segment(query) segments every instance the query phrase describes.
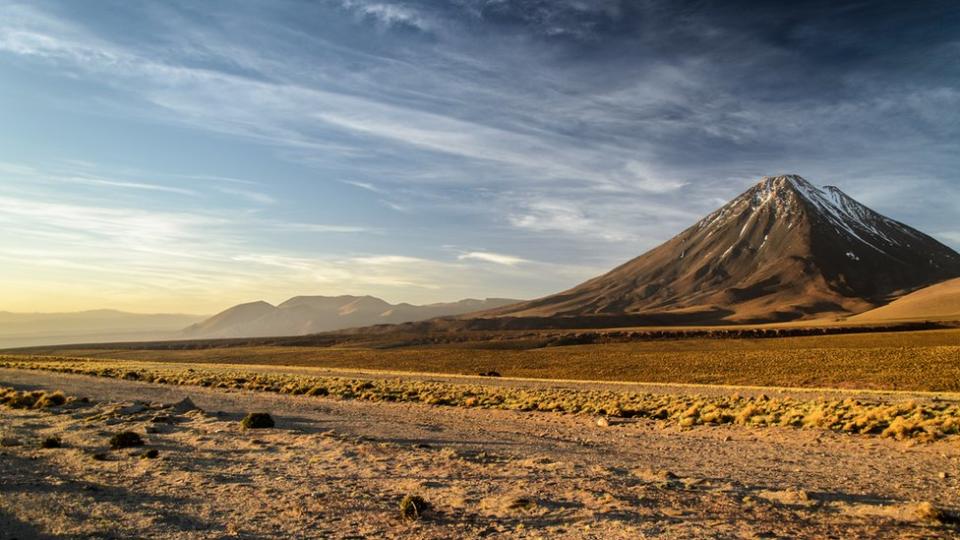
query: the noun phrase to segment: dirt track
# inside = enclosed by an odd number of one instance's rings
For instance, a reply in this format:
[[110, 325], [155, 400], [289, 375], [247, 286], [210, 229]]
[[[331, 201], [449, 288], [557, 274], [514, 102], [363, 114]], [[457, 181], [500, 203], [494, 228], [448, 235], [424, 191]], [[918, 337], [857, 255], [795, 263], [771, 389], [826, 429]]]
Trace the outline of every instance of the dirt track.
[[[61, 432], [72, 449], [42, 452], [25, 445], [3, 449], [0, 521], [34, 532], [58, 530], [70, 536], [106, 537], [82, 512], [131, 513], [126, 536], [221, 538], [296, 535], [323, 537], [424, 537], [479, 536], [627, 538], [663, 535], [671, 537], [949, 537], [957, 531], [929, 526], [915, 519], [913, 504], [925, 500], [955, 511], [960, 507], [960, 450], [955, 439], [916, 445], [884, 439], [787, 428], [703, 427], [682, 431], [645, 420], [618, 421], [599, 428], [591, 417], [339, 400], [173, 386], [15, 370], [0, 370], [0, 385], [64, 390], [67, 394], [108, 401], [172, 403], [188, 396], [207, 412], [165, 434], [148, 435], [149, 445], [162, 448], [165, 459], [147, 462], [119, 455], [117, 465], [89, 460], [87, 456], [115, 426], [92, 425], [45, 412], [0, 410], [0, 431], [26, 441], [40, 433]], [[411, 490], [436, 503], [433, 517], [411, 525], [396, 520], [396, 501]], [[235, 428], [238, 414], [254, 410], [271, 411], [278, 419], [278, 429], [244, 433]], [[119, 419], [142, 431], [145, 419]], [[70, 480], [51, 483], [57, 472], [69, 471]], [[237, 510], [246, 507], [259, 509], [255, 520]], [[86, 482], [100, 485], [95, 492], [76, 488]], [[238, 474], [246, 478], [239, 486], [228, 480]], [[156, 510], [143, 518], [145, 504]]]

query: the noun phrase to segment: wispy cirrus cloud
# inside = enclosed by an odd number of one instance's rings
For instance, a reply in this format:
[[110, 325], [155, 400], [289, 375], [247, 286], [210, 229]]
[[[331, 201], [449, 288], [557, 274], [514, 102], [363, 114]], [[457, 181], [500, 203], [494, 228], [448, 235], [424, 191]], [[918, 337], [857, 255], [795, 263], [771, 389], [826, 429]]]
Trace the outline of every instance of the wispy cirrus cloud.
[[525, 259], [510, 255], [498, 253], [481, 251], [474, 251], [459, 255], [457, 260], [475, 260], [507, 266], [514, 266], [529, 262]]
[[99, 186], [115, 188], [119, 188], [172, 193], [189, 196], [198, 196], [197, 192], [189, 189], [164, 185], [139, 182], [112, 180], [71, 176], [73, 177], [57, 177], [61, 182], [68, 183], [83, 184], [93, 186]]
[[[568, 286], [665, 240], [770, 171], [797, 172], [820, 184], [837, 184], [882, 212], [930, 231], [957, 247], [951, 211], [957, 205], [955, 140], [960, 137], [954, 11], [918, 8], [907, 16], [884, 3], [784, 12], [769, 6], [719, 7], [696, 2], [528, 1], [333, 0], [322, 2], [234, 2], [229, 11], [178, 2], [112, 5], [77, 8], [66, 2], [18, 3], [0, 1], [0, 75], [8, 87], [31, 100], [0, 102], [0, 144], [0, 196], [53, 205], [9, 215], [5, 225], [36, 245], [7, 243], [7, 250], [39, 249], [48, 268], [95, 264], [117, 288], [116, 272], [129, 272], [138, 296], [163, 287], [215, 301], [214, 290], [260, 295], [253, 283], [269, 280], [273, 294], [300, 289], [370, 288], [403, 300], [448, 300], [461, 296], [531, 296]], [[37, 126], [58, 126], [27, 144], [16, 126], [25, 121]], [[62, 210], [82, 224], [73, 230], [53, 214]], [[92, 264], [83, 252], [105, 257]]]

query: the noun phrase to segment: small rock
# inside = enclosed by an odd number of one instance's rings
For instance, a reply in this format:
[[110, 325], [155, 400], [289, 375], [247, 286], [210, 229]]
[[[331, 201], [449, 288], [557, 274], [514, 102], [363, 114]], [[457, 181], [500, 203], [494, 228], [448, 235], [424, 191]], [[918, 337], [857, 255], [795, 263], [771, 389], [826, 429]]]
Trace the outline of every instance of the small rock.
[[150, 449], [148, 450], [142, 454], [141, 458], [152, 459], [156, 459], [159, 455], [159, 453], [157, 449]]
[[596, 425], [599, 427], [608, 427], [611, 425], [610, 424], [609, 420], [605, 417], [601, 417], [596, 420]]
[[136, 401], [131, 405], [126, 407], [120, 408], [117, 412], [122, 415], [128, 415], [137, 414], [146, 411], [148, 408], [145, 403], [140, 401]]
[[948, 473], [944, 472], [940, 472], [938, 475], [940, 479], [945, 479], [948, 477]]
[[200, 410], [192, 401], [189, 397], [187, 397], [177, 403], [172, 405], [171, 408], [172, 411], [177, 414], [183, 414], [189, 411]]
[[723, 438], [723, 442], [728, 442], [732, 441], [732, 437], [728, 435]]
[[261, 412], [256, 412], [254, 413], [250, 413], [242, 419], [241, 426], [245, 429], [256, 429], [271, 428], [275, 427], [275, 422], [269, 413]]
[[135, 447], [145, 445], [143, 440], [136, 432], [124, 431], [126, 432], [115, 433], [110, 439], [110, 446], [114, 449], [119, 449]]
[[5, 447], [12, 447], [21, 445], [21, 441], [13, 437], [3, 437], [0, 441], [0, 446]]
[[57, 436], [51, 436], [43, 439], [40, 444], [40, 447], [44, 449], [50, 449], [61, 448], [63, 444], [61, 438]]
[[531, 509], [538, 505], [533, 499], [526, 497], [516, 497], [509, 502], [508, 507], [510, 509]]

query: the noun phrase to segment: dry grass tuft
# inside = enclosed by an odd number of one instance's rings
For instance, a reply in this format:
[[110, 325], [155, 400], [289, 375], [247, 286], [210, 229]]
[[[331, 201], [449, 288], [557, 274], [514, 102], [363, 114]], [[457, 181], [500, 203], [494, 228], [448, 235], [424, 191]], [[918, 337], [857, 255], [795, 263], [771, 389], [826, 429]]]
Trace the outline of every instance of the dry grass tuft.
[[62, 406], [66, 403], [67, 399], [65, 395], [60, 391], [56, 391], [51, 393], [44, 393], [37, 401], [34, 406], [36, 408], [46, 408]]
[[40, 442], [40, 447], [44, 449], [52, 449], [61, 448], [63, 445], [61, 438], [57, 436], [50, 436], [45, 438]]
[[275, 427], [275, 423], [272, 417], [269, 413], [261, 412], [247, 414], [241, 421], [241, 425], [243, 429], [262, 429]]
[[411, 521], [420, 519], [426, 511], [430, 509], [429, 503], [424, 499], [418, 495], [412, 494], [408, 494], [399, 502], [399, 508], [401, 519]]
[[[393, 379], [361, 379], [221, 369], [181, 368], [173, 364], [140, 364], [121, 361], [53, 360], [34, 362], [0, 362], [0, 366], [117, 378], [123, 378], [134, 365], [142, 381], [179, 385], [193, 385], [368, 401], [415, 402], [433, 405], [590, 415], [617, 418], [646, 418], [685, 428], [735, 424], [753, 427], [771, 426], [821, 429], [860, 435], [869, 435], [924, 442], [960, 434], [960, 403], [944, 400], [925, 402], [906, 401], [895, 403], [879, 400], [773, 398], [763, 395], [753, 397], [737, 395], [660, 394], [559, 388], [532, 388]], [[274, 427], [268, 413], [254, 413], [243, 420], [244, 428]], [[7, 403], [24, 400], [32, 406], [40, 396], [7, 391], [0, 400]]]
[[68, 402], [68, 398], [60, 391], [49, 392], [41, 391], [19, 391], [12, 388], [0, 387], [0, 404], [1, 404], [13, 409], [43, 409], [62, 406]]
[[119, 449], [142, 446], [145, 444], [140, 435], [134, 432], [129, 431], [125, 431], [114, 434], [110, 439], [109, 442], [112, 449]]

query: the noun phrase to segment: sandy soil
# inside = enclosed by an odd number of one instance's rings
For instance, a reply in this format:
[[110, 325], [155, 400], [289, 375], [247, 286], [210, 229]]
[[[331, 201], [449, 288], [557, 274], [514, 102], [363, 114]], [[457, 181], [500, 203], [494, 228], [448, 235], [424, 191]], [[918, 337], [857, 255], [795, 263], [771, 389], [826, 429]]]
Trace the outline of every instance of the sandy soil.
[[[73, 409], [44, 411], [0, 409], [0, 436], [11, 445], [0, 449], [0, 538], [479, 538], [951, 538], [959, 531], [921, 519], [916, 505], [923, 500], [955, 512], [960, 506], [960, 446], [952, 439], [926, 444], [788, 428], [700, 427], [683, 431], [644, 420], [614, 421], [603, 427], [590, 417], [353, 401], [148, 384], [130, 381], [0, 369], [0, 385], [63, 390], [69, 395], [90, 397], [95, 402]], [[402, 521], [396, 507], [407, 493], [421, 494], [434, 508], [419, 521]], [[277, 421], [277, 428], [242, 431], [237, 420], [248, 411], [269, 411]], [[137, 431], [148, 441], [144, 448], [108, 450], [109, 435], [124, 430]], [[162, 407], [188, 396], [203, 410], [174, 414]], [[49, 435], [61, 435], [65, 448], [39, 449], [39, 440]], [[146, 448], [160, 451], [157, 460], [140, 457]], [[153, 422], [156, 417], [172, 416], [172, 422]]]

